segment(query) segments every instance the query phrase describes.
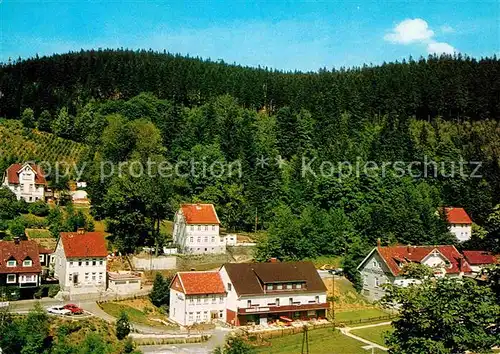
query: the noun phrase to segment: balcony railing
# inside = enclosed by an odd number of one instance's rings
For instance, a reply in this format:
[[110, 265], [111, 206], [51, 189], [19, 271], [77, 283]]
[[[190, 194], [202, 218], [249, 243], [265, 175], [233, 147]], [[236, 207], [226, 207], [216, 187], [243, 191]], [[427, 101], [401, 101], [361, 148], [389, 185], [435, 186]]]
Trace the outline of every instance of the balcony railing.
[[316, 303], [300, 304], [296, 304], [280, 306], [273, 305], [267, 306], [253, 306], [246, 308], [238, 308], [238, 314], [245, 314], [266, 313], [289, 312], [303, 311], [314, 310], [329, 309], [329, 303]]

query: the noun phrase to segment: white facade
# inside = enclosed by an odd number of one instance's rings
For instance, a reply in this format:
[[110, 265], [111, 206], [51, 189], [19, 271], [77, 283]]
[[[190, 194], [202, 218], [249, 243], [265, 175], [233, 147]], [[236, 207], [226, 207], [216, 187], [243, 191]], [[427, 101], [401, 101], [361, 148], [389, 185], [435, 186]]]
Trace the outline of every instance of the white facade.
[[217, 254], [226, 252], [226, 244], [225, 239], [221, 238], [219, 234], [219, 224], [188, 224], [182, 212], [181, 208], [175, 215], [173, 231], [173, 242], [177, 244], [181, 253], [194, 254], [203, 254], [208, 253]]
[[64, 251], [63, 243], [60, 241], [57, 245], [54, 258], [54, 276], [59, 279], [59, 283], [62, 291], [75, 291], [80, 292], [84, 291], [91, 292], [106, 290], [106, 257], [71, 258], [67, 258]]
[[19, 184], [14, 184], [9, 182], [7, 173], [5, 174], [4, 179], [2, 186], [8, 187], [16, 196], [17, 200], [23, 199], [28, 203], [37, 201], [38, 200], [45, 200], [45, 185], [41, 184], [36, 184], [35, 177], [36, 179], [36, 172], [29, 164], [25, 164], [18, 173], [19, 177]]
[[449, 229], [452, 234], [454, 234], [459, 241], [462, 242], [469, 240], [471, 238], [472, 230], [472, 225], [470, 224], [449, 224]]
[[189, 326], [198, 323], [208, 323], [214, 320], [226, 321], [226, 298], [225, 294], [190, 295], [187, 295], [180, 291], [170, 288], [170, 297], [169, 318], [178, 323], [185, 326]]

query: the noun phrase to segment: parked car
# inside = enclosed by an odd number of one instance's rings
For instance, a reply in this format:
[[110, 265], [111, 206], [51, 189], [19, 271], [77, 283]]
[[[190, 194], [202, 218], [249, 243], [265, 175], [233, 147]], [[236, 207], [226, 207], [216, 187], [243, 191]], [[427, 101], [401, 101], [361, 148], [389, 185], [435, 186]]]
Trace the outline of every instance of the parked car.
[[71, 314], [71, 311], [65, 308], [63, 307], [65, 306], [51, 306], [53, 307], [48, 307], [47, 310], [49, 313], [61, 315], [67, 315]]
[[64, 310], [65, 309], [69, 310], [72, 314], [82, 314], [84, 313], [83, 309], [79, 308], [77, 305], [73, 304], [68, 304], [64, 306]]

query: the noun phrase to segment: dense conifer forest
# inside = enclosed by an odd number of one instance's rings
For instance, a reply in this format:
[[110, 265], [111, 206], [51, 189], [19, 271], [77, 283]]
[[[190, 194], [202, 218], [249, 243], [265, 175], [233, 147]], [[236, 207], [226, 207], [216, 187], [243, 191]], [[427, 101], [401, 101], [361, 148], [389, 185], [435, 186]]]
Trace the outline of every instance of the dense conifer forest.
[[[374, 66], [303, 73], [274, 71], [263, 68], [251, 68], [150, 51], [102, 50], [32, 58], [4, 64], [0, 69], [0, 117], [21, 119], [25, 125], [85, 144], [89, 147], [87, 155], [78, 162], [86, 167], [82, 178], [88, 181], [94, 217], [108, 220], [108, 228], [122, 249], [129, 251], [142, 244], [158, 244], [166, 241], [160, 232], [160, 220], [171, 218], [180, 202], [201, 201], [215, 203], [223, 225], [229, 230], [267, 230], [267, 237], [259, 243], [257, 258], [299, 259], [324, 255], [345, 255], [344, 266], [350, 272], [378, 238], [384, 243], [440, 244], [454, 242], [437, 210], [441, 206], [463, 206], [475, 221], [473, 239], [467, 247], [499, 250], [500, 218], [500, 62], [496, 57], [479, 59], [457, 56], [432, 57]], [[130, 174], [104, 178], [99, 163], [144, 162], [150, 160], [172, 164], [186, 161], [227, 166], [235, 161], [241, 165], [241, 173], [221, 176], [187, 173], [180, 176], [136, 178]], [[361, 165], [358, 174], [349, 169]], [[3, 158], [2, 167], [12, 162]]]

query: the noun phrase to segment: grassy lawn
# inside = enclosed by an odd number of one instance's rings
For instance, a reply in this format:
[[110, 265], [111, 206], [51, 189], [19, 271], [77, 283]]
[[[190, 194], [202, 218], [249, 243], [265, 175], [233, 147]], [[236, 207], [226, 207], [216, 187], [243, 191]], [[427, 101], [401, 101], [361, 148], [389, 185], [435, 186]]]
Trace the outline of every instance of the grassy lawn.
[[[371, 318], [375, 318], [389, 315], [388, 313], [380, 309], [374, 308], [369, 308], [365, 309], [348, 311], [335, 311], [335, 318], [337, 322], [355, 321], [359, 320], [363, 320]], [[389, 321], [388, 319], [384, 321]]]
[[[309, 331], [308, 335], [309, 339], [309, 352], [316, 354], [330, 354], [334, 353], [351, 354], [367, 354], [369, 352], [362, 348], [365, 344], [356, 340], [343, 335], [339, 331], [334, 332], [329, 328], [325, 328]], [[257, 348], [257, 353], [284, 354], [292, 354], [301, 353], [303, 334], [296, 334], [272, 339], [270, 341], [271, 345]], [[375, 350], [374, 353], [384, 353], [383, 351]]]
[[52, 235], [49, 230], [45, 229], [26, 229], [25, 231], [28, 236], [30, 239], [37, 238], [53, 238]]
[[314, 264], [316, 268], [320, 268], [324, 266], [329, 269], [332, 268], [337, 268], [341, 267], [342, 257], [336, 256], [318, 256], [318, 257], [310, 259], [306, 259], [308, 260], [314, 263]]
[[[151, 319], [160, 319], [166, 321], [167, 317], [159, 312], [149, 301], [139, 299], [135, 300], [103, 303], [99, 306], [107, 313], [117, 318], [123, 310], [128, 315], [130, 322], [150, 326], [166, 328], [167, 326], [160, 322]], [[175, 327], [173, 324], [169, 327]]]
[[392, 325], [383, 325], [374, 327], [364, 328], [356, 330], [352, 330], [351, 333], [360, 337], [368, 340], [377, 344], [385, 346], [384, 336], [386, 332], [391, 332], [394, 330]]

